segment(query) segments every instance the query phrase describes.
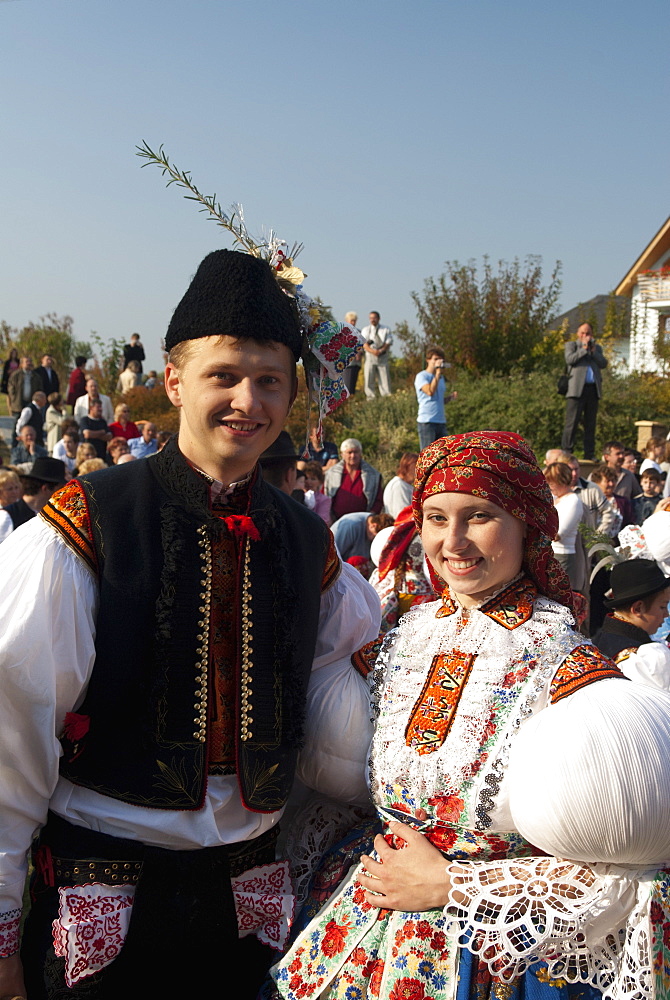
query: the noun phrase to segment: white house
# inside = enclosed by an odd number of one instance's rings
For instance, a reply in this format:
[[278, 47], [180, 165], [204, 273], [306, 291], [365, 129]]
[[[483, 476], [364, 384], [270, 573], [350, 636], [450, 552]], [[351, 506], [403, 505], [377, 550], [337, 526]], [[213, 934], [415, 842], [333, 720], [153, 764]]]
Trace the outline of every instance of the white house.
[[615, 289], [615, 294], [631, 298], [631, 313], [629, 365], [631, 370], [648, 371], [662, 371], [662, 365], [656, 349], [661, 336], [670, 349], [670, 216]]

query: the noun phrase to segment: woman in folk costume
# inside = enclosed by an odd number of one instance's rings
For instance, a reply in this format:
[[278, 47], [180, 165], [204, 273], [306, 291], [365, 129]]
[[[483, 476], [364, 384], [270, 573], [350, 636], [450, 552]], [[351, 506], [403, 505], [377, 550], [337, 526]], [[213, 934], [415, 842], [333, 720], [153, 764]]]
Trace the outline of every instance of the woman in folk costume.
[[485, 432], [444, 437], [421, 452], [412, 506], [441, 601], [412, 608], [386, 639], [372, 675], [376, 720], [369, 765], [369, 785], [384, 831], [271, 973], [279, 995], [290, 1000], [307, 997], [395, 1000], [565, 1000], [569, 998], [635, 1000], [670, 996], [670, 881], [659, 870], [670, 857], [670, 695], [626, 680], [612, 663], [574, 629], [568, 581], [551, 550], [557, 519], [549, 490], [527, 444], [515, 433]]

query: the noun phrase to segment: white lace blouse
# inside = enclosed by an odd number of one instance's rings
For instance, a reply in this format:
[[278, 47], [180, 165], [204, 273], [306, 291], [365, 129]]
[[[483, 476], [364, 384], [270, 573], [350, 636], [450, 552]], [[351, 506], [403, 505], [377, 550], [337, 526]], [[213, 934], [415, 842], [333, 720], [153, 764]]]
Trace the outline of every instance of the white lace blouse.
[[[510, 804], [510, 752], [525, 723], [561, 699], [566, 709], [589, 690], [588, 684], [627, 685], [614, 666], [574, 629], [569, 610], [540, 596], [521, 579], [478, 609], [464, 610], [454, 602], [424, 604], [411, 610], [387, 638], [373, 675], [375, 730], [369, 762], [369, 780], [374, 802], [382, 817], [401, 819], [398, 808], [412, 815], [419, 808], [429, 815], [422, 829], [442, 823], [478, 836], [521, 841]], [[447, 912], [459, 918], [464, 946], [479, 954], [495, 974], [509, 980], [538, 960], [548, 961], [550, 976], [594, 983], [610, 1000], [639, 1000], [653, 996], [649, 932], [650, 889], [657, 869], [607, 864], [586, 864], [554, 857], [534, 856], [493, 860], [451, 860], [447, 868], [453, 885]], [[552, 789], [537, 787], [537, 810]]]

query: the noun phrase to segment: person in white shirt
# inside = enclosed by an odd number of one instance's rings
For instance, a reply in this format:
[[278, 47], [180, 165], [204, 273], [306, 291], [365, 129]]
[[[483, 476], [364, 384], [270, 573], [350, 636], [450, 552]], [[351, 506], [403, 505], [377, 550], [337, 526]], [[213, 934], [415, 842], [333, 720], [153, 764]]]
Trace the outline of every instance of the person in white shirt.
[[[362, 576], [340, 562], [324, 521], [263, 481], [256, 461], [279, 434], [298, 391], [296, 364], [304, 347], [299, 315], [265, 260], [220, 249], [204, 259], [167, 329], [166, 392], [180, 413], [180, 433], [157, 456], [74, 479], [34, 518], [0, 546], [0, 579], [13, 581], [0, 595], [0, 906], [0, 995], [42, 997], [46, 975], [53, 980], [52, 994], [136, 998], [149, 991], [164, 997], [205, 995], [222, 968], [240, 962], [245, 971], [234, 995], [252, 1000], [269, 961], [269, 935], [289, 908], [287, 871], [275, 862], [276, 831], [295, 772], [313, 678], [327, 684], [337, 675], [366, 686], [351, 664], [351, 655], [379, 634], [380, 601]], [[32, 904], [23, 934], [23, 967], [17, 952], [28, 848], [39, 830]], [[352, 732], [340, 730], [332, 746], [343, 776], [361, 720], [352, 718]], [[244, 909], [249, 893], [262, 900], [272, 888], [275, 907]], [[233, 879], [245, 878], [239, 901]]]
[[380, 396], [386, 396], [391, 394], [389, 367], [389, 351], [393, 339], [390, 330], [386, 327], [380, 325], [380, 315], [376, 310], [369, 313], [370, 324], [362, 329], [361, 333], [364, 339], [364, 381], [366, 398], [375, 398], [375, 388], [378, 382]]
[[383, 495], [384, 510], [396, 519], [401, 511], [411, 503], [416, 465], [419, 455], [413, 452], [406, 452], [401, 456], [395, 475], [385, 487]]
[[577, 558], [578, 528], [584, 516], [584, 505], [576, 494], [572, 492], [572, 472], [566, 463], [557, 462], [549, 465], [545, 471], [545, 477], [552, 493], [559, 520], [559, 526], [557, 534], [552, 542], [554, 554], [567, 573], [573, 590], [582, 592], [584, 585]]
[[79, 423], [83, 417], [88, 416], [91, 400], [99, 398], [102, 402], [102, 417], [109, 424], [114, 421], [114, 410], [109, 396], [99, 393], [97, 380], [94, 378], [88, 378], [86, 382], [86, 393], [82, 396], [78, 397], [75, 403], [73, 414], [75, 420]]

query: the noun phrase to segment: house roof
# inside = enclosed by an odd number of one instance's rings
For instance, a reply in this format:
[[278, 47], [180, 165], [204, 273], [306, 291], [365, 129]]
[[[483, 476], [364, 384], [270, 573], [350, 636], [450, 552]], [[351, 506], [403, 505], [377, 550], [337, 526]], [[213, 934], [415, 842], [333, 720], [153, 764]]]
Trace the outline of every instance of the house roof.
[[[593, 324], [597, 336], [601, 334], [604, 326], [611, 300], [611, 295], [599, 294], [588, 300], [575, 306], [552, 319], [545, 332], [557, 330], [567, 321], [568, 334], [573, 335], [582, 323], [587, 322]], [[630, 300], [626, 297], [621, 297], [615, 300], [615, 306], [618, 314], [622, 314], [629, 317], [630, 313]], [[628, 317], [624, 322], [628, 325]]]
[[613, 292], [617, 295], [631, 295], [639, 273], [650, 268], [657, 259], [670, 249], [670, 216], [668, 218], [618, 285]]

